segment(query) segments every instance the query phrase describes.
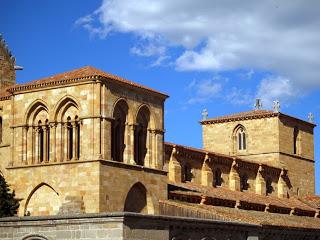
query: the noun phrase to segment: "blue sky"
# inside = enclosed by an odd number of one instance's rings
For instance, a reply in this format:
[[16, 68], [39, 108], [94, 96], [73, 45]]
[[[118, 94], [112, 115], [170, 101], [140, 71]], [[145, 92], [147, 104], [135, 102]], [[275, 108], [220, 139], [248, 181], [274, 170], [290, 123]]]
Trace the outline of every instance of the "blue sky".
[[[150, 0], [133, 1], [67, 0], [44, 1], [38, 0], [28, 1], [24, 0], [16, 1], [2, 0], [0, 12], [0, 30], [17, 60], [17, 64], [23, 66], [24, 70], [17, 73], [17, 80], [21, 83], [80, 67], [90, 65], [164, 92], [170, 96], [165, 105], [165, 115], [166, 141], [197, 147], [201, 147], [201, 126], [197, 123], [201, 118], [201, 111], [206, 107], [211, 117], [253, 109], [253, 104], [256, 97], [261, 97], [265, 109], [271, 109], [272, 101], [278, 99], [281, 103], [281, 111], [305, 120], [309, 112], [314, 113], [316, 124], [320, 118], [320, 79], [320, 63], [319, 59], [320, 34], [318, 30], [320, 17], [317, 11], [320, 7], [317, 2], [307, 5], [302, 1], [278, 1], [274, 0], [256, 1], [226, 1], [202, 0], [200, 4], [190, 0], [163, 1]], [[319, 159], [319, 129], [315, 128], [315, 158]], [[316, 163], [316, 175], [319, 175], [320, 165]], [[320, 193], [320, 178], [318, 177], [317, 192]]]

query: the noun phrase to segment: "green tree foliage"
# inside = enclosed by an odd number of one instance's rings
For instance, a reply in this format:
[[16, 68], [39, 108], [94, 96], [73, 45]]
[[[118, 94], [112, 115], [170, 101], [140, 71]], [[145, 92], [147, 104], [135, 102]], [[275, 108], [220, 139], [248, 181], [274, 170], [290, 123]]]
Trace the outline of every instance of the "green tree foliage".
[[20, 200], [15, 198], [15, 192], [10, 190], [8, 185], [5, 179], [1, 173], [0, 171], [0, 217], [8, 217], [13, 216], [16, 214], [19, 207], [19, 204]]

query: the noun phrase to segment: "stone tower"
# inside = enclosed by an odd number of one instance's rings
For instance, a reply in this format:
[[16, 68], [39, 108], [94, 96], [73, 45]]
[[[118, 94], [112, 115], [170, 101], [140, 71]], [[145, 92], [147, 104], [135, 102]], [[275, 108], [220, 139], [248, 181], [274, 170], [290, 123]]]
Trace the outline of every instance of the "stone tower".
[[244, 158], [251, 161], [263, 164], [268, 164], [288, 170], [290, 179], [289, 183], [291, 194], [300, 196], [314, 193], [314, 145], [313, 134], [314, 124], [303, 120], [292, 117], [282, 113], [264, 110], [254, 110], [236, 114], [204, 120], [201, 122], [203, 131], [203, 145], [205, 150], [212, 151], [232, 156]]
[[11, 53], [1, 34], [0, 35], [0, 89], [1, 89], [6, 86], [12, 85], [16, 83], [15, 64], [15, 59]]

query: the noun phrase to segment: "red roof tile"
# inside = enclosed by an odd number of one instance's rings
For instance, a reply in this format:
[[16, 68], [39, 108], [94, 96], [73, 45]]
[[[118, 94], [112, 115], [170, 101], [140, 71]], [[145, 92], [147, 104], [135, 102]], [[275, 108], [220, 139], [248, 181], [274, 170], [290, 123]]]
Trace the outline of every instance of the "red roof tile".
[[246, 160], [245, 158], [241, 158], [227, 155], [223, 154], [196, 148], [182, 145], [177, 144], [168, 142], [165, 142], [165, 150], [170, 150], [170, 152], [172, 148], [175, 147], [180, 151], [187, 151], [195, 153], [202, 154], [204, 157], [206, 153], [207, 154], [210, 156], [208, 157], [215, 156], [219, 158], [219, 157], [232, 163], [232, 162], [235, 158], [238, 162], [244, 163], [242, 164], [261, 165], [264, 167], [278, 171], [281, 171], [281, 168], [256, 161], [252, 160]]
[[[201, 184], [189, 183], [170, 183], [171, 185], [180, 187], [186, 189], [191, 190], [185, 194], [196, 194], [195, 191], [206, 196], [223, 200], [240, 201], [255, 204], [264, 205], [268, 204], [272, 206], [289, 209], [293, 208], [300, 209], [304, 211], [317, 211], [315, 209], [302, 202], [297, 199], [293, 198], [288, 199], [286, 198], [280, 198], [269, 196], [265, 196], [257, 194], [250, 192], [245, 192], [233, 191], [227, 188], [217, 187], [219, 188], [202, 186]], [[179, 191], [175, 193], [181, 194], [183, 193]]]
[[216, 117], [201, 121], [202, 124], [214, 123], [219, 122], [234, 121], [248, 119], [258, 118], [271, 117], [278, 116], [279, 113], [275, 113], [269, 110], [252, 110], [250, 111], [242, 112], [228, 115]]
[[[191, 211], [195, 213], [200, 212], [207, 214], [201, 214], [201, 217], [207, 215], [211, 219], [218, 219], [226, 221], [238, 222], [252, 224], [258, 224], [262, 226], [274, 226], [291, 228], [306, 229], [320, 229], [320, 219], [318, 218], [299, 216], [275, 213], [270, 213], [255, 211], [251, 211], [239, 209], [208, 205], [183, 202], [181, 201], [168, 200], [160, 202], [162, 205], [171, 206], [171, 211], [167, 213], [168, 215], [171, 213], [176, 215], [174, 216], [183, 216], [184, 211], [181, 211], [181, 209], [192, 210], [190, 211], [188, 211], [189, 215]], [[177, 211], [174, 211], [174, 208], [177, 208]], [[190, 216], [191, 217], [197, 217], [195, 216]]]

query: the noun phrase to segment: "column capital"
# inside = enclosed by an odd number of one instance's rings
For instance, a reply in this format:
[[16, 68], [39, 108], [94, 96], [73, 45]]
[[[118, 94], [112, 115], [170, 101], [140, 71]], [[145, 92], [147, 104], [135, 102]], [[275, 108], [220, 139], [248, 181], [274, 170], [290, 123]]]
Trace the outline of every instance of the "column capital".
[[50, 122], [49, 125], [50, 128], [54, 128], [57, 127], [58, 123], [59, 122]]
[[165, 131], [161, 129], [152, 129], [148, 128], [148, 131], [151, 133], [162, 135], [166, 132]]

